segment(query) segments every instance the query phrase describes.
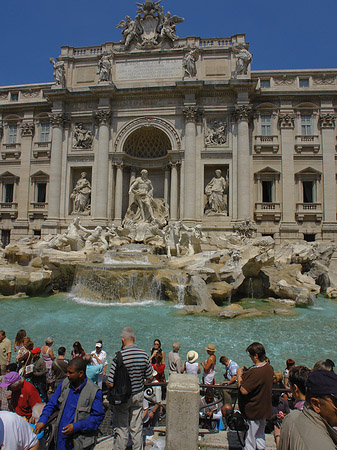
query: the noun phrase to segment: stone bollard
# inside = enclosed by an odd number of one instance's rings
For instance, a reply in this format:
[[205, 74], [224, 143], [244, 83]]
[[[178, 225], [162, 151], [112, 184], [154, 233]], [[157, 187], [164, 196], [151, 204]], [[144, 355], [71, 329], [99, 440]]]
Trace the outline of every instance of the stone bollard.
[[199, 390], [199, 382], [196, 375], [175, 374], [171, 374], [168, 382], [166, 402], [166, 445], [165, 450], [196, 450], [198, 446], [199, 416], [200, 399]]

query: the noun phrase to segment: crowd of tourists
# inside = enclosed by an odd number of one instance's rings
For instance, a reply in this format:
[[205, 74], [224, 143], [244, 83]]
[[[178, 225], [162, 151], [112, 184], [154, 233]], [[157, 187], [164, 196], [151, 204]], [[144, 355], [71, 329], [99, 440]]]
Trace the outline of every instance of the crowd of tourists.
[[[0, 330], [0, 449], [47, 449], [68, 450], [93, 449], [102, 423], [108, 411], [112, 418], [113, 450], [124, 450], [129, 447], [135, 450], [142, 450], [145, 439], [152, 439], [154, 426], [165, 423], [166, 378], [172, 374], [202, 375], [200, 394], [199, 427], [215, 431], [229, 429], [236, 431], [246, 450], [265, 449], [265, 433], [273, 433], [276, 449], [291, 450], [335, 449], [337, 444], [337, 376], [334, 372], [334, 362], [329, 359], [313, 363], [312, 368], [296, 364], [294, 360], [288, 358], [284, 372], [274, 371], [262, 344], [254, 341], [246, 350], [253, 364], [249, 367], [241, 367], [228, 356], [221, 356], [217, 362], [217, 347], [211, 343], [206, 346], [207, 359], [200, 362], [197, 350], [189, 350], [185, 358], [181, 358], [179, 342], [173, 343], [171, 350], [166, 356], [159, 339], [155, 339], [149, 353], [137, 346], [133, 328], [124, 328], [121, 333], [122, 349], [114, 355], [110, 367], [101, 339], [93, 343], [94, 349], [89, 353], [85, 352], [80, 342], [75, 341], [68, 360], [66, 356], [66, 348], [62, 346], [55, 351], [53, 338], [48, 337], [40, 348], [35, 346], [25, 330], [19, 330], [12, 345], [4, 330]], [[224, 378], [221, 384], [215, 384], [215, 366], [222, 369]]]

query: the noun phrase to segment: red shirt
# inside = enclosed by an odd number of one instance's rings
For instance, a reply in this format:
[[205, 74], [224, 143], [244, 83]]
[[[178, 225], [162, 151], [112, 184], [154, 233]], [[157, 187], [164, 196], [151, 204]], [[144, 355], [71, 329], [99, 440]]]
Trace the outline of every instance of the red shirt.
[[25, 380], [22, 387], [20, 390], [13, 392], [13, 397], [12, 402], [15, 412], [19, 415], [30, 419], [32, 415], [32, 409], [34, 405], [38, 403], [42, 403], [42, 401], [39, 393], [33, 384]]
[[164, 372], [165, 368], [165, 364], [161, 364], [159, 365], [155, 364], [151, 364], [155, 371], [156, 369], [157, 374], [155, 377], [155, 379], [159, 382], [165, 382], [165, 376]]

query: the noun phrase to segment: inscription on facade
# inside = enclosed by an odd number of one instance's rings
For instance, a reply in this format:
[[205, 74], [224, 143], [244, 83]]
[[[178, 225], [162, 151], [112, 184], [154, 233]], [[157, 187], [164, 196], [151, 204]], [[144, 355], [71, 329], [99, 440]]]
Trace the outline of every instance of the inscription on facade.
[[159, 60], [125, 62], [116, 64], [116, 80], [138, 80], [147, 79], [170, 78], [178, 78], [182, 77], [182, 61], [179, 59]]

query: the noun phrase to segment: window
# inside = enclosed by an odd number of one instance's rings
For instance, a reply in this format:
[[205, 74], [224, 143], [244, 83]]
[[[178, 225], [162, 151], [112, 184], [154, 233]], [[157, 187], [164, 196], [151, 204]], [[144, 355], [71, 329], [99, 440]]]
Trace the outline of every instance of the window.
[[5, 183], [4, 186], [4, 199], [5, 203], [11, 203], [13, 202], [14, 194], [14, 183]]
[[37, 196], [37, 202], [40, 203], [45, 203], [46, 201], [46, 188], [47, 184], [44, 182], [39, 182], [36, 184]]
[[311, 115], [301, 115], [301, 126], [302, 136], [311, 136], [312, 134], [312, 126]]
[[271, 115], [261, 115], [261, 132], [262, 136], [271, 136]]
[[270, 181], [262, 180], [262, 202], [265, 203], [272, 203], [273, 201], [272, 188], [273, 190], [273, 181]]
[[1, 230], [1, 242], [3, 247], [7, 246], [10, 242], [10, 230]]
[[303, 203], [314, 203], [314, 182], [312, 181], [303, 181]]
[[302, 78], [304, 79], [299, 79], [299, 87], [302, 88], [308, 88], [309, 86], [309, 79], [307, 78]]
[[261, 88], [270, 88], [270, 80], [268, 79], [264, 79], [266, 80], [260, 80], [260, 84]]
[[17, 134], [17, 125], [11, 125], [9, 126], [8, 137], [8, 144], [16, 144]]
[[35, 229], [33, 230], [34, 236], [42, 237], [41, 236], [41, 230], [39, 229]]
[[316, 239], [316, 235], [314, 234], [304, 234], [304, 236], [303, 237], [306, 242], [314, 242]]
[[49, 142], [50, 124], [48, 123], [41, 123], [40, 128], [40, 142]]
[[10, 101], [18, 101], [18, 93], [11, 93], [10, 99], [12, 100]]

